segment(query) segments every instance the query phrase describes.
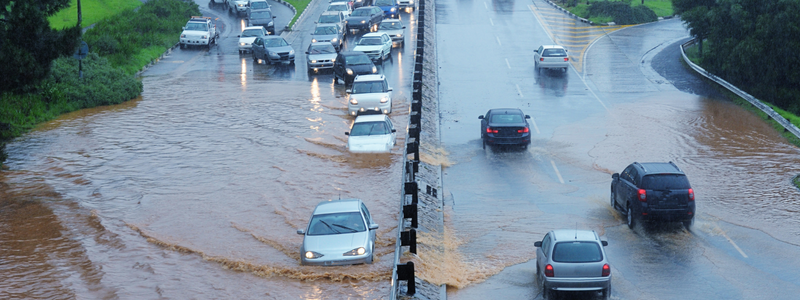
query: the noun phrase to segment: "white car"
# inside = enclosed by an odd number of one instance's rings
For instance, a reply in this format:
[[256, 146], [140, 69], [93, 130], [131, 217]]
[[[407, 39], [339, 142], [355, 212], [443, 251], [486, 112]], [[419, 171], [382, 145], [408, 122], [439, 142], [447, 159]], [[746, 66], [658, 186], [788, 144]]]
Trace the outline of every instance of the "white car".
[[248, 0], [227, 0], [229, 13], [237, 16], [244, 15], [247, 13], [248, 4]]
[[556, 45], [543, 45], [534, 51], [535, 70], [538, 72], [541, 68], [554, 69], [560, 69], [566, 72], [569, 66], [569, 57], [567, 51], [564, 47]]
[[266, 29], [262, 26], [254, 26], [250, 27], [246, 27], [243, 31], [239, 36], [239, 40], [238, 45], [240, 54], [252, 51], [252, 44], [254, 40], [258, 37], [262, 37], [267, 35]]
[[388, 153], [395, 146], [396, 134], [396, 130], [388, 116], [381, 114], [374, 114], [372, 115], [361, 115], [357, 116], [349, 132], [344, 133], [348, 135], [347, 148], [350, 152], [357, 153]]
[[318, 204], [314, 210], [306, 230], [298, 229], [296, 234], [303, 235], [303, 241], [300, 253], [301, 265], [334, 266], [364, 263], [369, 264], [373, 263], [376, 238], [376, 230], [380, 227], [374, 221], [362, 199], [342, 199], [336, 200], [324, 201]]
[[349, 115], [356, 116], [361, 113], [369, 111], [387, 114], [391, 113], [392, 107], [392, 89], [388, 84], [386, 77], [380, 73], [373, 75], [359, 75], [355, 77], [351, 89], [347, 89], [348, 97], [348, 111]]
[[390, 57], [393, 43], [392, 40], [386, 32], [376, 32], [364, 34], [353, 49], [353, 51], [359, 51], [368, 55], [372, 60], [381, 62], [388, 57]]
[[350, 6], [347, 2], [331, 2], [326, 10], [327, 11], [339, 11], [343, 13], [344, 19], [348, 18], [352, 12], [352, 8]]

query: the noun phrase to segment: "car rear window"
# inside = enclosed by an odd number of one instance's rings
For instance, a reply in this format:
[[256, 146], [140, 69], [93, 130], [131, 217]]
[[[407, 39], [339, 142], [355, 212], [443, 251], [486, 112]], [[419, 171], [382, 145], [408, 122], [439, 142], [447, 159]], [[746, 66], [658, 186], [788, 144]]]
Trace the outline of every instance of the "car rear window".
[[546, 57], [566, 57], [567, 55], [567, 53], [562, 49], [546, 49], [542, 52], [544, 52], [542, 55]]
[[657, 174], [655, 175], [648, 175], [643, 177], [641, 188], [653, 190], [664, 190], [687, 189], [691, 188], [688, 179], [685, 175], [681, 174]]
[[602, 261], [603, 258], [599, 243], [594, 242], [584, 241], [572, 241], [570, 242], [562, 242], [556, 243], [553, 252], [553, 261], [558, 262], [573, 263], [596, 262]]
[[493, 123], [522, 123], [523, 119], [521, 115], [511, 114], [499, 114], [495, 115], [492, 115], [490, 122]]

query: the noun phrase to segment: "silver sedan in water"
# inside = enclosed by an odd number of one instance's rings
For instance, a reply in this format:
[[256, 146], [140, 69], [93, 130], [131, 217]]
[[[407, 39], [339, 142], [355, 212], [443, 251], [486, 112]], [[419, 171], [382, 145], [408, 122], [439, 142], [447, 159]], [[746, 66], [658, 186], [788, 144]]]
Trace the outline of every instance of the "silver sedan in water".
[[603, 247], [608, 245], [608, 241], [601, 241], [597, 233], [592, 230], [562, 229], [551, 231], [546, 234], [542, 241], [535, 242], [536, 252], [536, 276], [542, 287], [543, 298], [548, 299], [554, 298], [556, 292], [600, 291], [604, 299], [609, 299], [611, 287], [611, 270]]
[[359, 199], [328, 200], [320, 203], [316, 206], [306, 230], [300, 229], [296, 233], [304, 236], [303, 243], [300, 251], [301, 265], [318, 265], [325, 266], [344, 265], [364, 263], [371, 264], [373, 260], [376, 232], [378, 225], [373, 220], [363, 201]]

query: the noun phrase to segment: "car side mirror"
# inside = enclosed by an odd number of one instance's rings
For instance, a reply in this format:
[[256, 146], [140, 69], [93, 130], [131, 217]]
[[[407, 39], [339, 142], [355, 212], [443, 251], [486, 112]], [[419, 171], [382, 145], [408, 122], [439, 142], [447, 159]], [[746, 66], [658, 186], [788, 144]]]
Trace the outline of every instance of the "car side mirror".
[[182, 30], [185, 30], [186, 27], [182, 27]]
[[388, 88], [387, 92], [388, 90], [389, 92], [394, 90], [392, 88]]
[[241, 35], [237, 35], [237, 37], [241, 37]]
[[537, 53], [538, 53], [538, 49], [535, 49], [534, 52]]
[[392, 133], [396, 133], [398, 131], [396, 129], [392, 129], [391, 131]]
[[612, 175], [612, 179], [614, 180], [618, 180], [619, 178], [619, 173], [613, 173]]
[[346, 89], [346, 93], [352, 93], [352, 90], [350, 89]]
[[377, 230], [379, 227], [379, 225], [374, 223], [373, 223], [369, 225], [369, 230]]
[[608, 246], [608, 242], [606, 241], [601, 241], [602, 245], [604, 246]]
[[540, 247], [542, 246], [542, 242], [540, 241], [536, 241], [534, 244], [535, 247]]
[[406, 26], [401, 27], [404, 29], [406, 29]]
[[275, 17], [277, 16], [272, 16], [273, 19], [277, 18]]
[[483, 117], [485, 116], [481, 115], [477, 118], [482, 120], [485, 118]]
[[305, 233], [306, 232], [302, 229], [298, 229], [297, 232], [298, 235], [304, 235]]
[[525, 119], [530, 119], [531, 118], [530, 115], [525, 115]]
[[307, 51], [304, 53], [307, 55], [310, 53]]
[[349, 132], [345, 132], [345, 135], [349, 136]]

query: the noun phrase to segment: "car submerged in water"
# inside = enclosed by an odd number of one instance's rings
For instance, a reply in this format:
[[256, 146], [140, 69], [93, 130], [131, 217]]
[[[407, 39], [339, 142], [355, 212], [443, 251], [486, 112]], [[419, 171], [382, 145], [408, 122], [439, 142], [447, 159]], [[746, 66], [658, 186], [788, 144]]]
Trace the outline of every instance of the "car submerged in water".
[[316, 206], [306, 229], [298, 229], [297, 234], [304, 236], [300, 251], [301, 265], [332, 266], [367, 263], [371, 264], [374, 259], [374, 250], [376, 238], [376, 231], [379, 227], [373, 220], [364, 202], [359, 199], [344, 199], [338, 200], [323, 201]]
[[347, 148], [351, 153], [388, 153], [395, 146], [396, 134], [396, 130], [388, 116], [381, 114], [374, 114], [370, 115], [359, 115], [355, 120], [349, 132], [344, 135], [348, 135]]

